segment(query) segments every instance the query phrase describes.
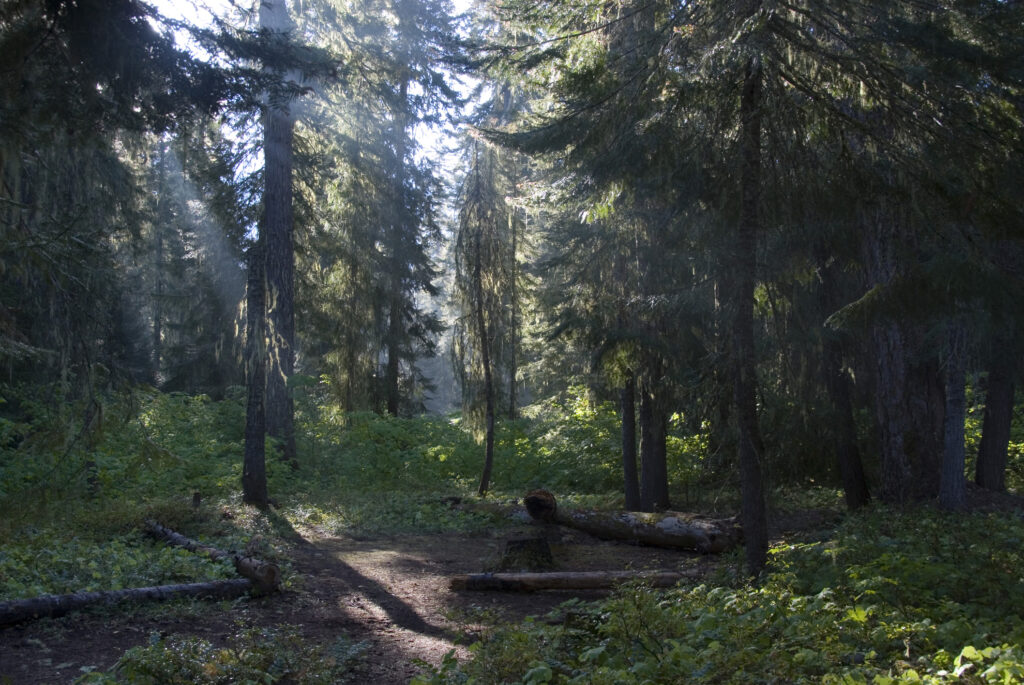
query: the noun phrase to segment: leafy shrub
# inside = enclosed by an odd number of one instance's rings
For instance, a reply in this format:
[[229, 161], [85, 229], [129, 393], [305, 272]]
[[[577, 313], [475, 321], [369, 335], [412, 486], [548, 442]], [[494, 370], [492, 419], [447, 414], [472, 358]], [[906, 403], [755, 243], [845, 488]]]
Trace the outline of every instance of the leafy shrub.
[[773, 549], [769, 572], [761, 585], [701, 586], [656, 592], [637, 585], [626, 586], [601, 603], [563, 607], [560, 626], [537, 623], [499, 628], [473, 648], [474, 659], [465, 665], [450, 663], [423, 682], [722, 683], [820, 682], [829, 683], [1014, 683], [1024, 677], [1024, 583], [1021, 546], [1024, 524], [1019, 518], [1000, 516], [949, 516], [926, 510], [899, 514], [881, 510], [849, 517], [830, 543], [787, 545]]
[[233, 566], [227, 561], [216, 562], [185, 550], [147, 541], [138, 534], [129, 534], [98, 543], [94, 540], [63, 537], [58, 531], [50, 530], [28, 533], [21, 539], [6, 543], [0, 550], [0, 600], [34, 597], [43, 594], [61, 594], [79, 591], [114, 590], [135, 587], [186, 582], [200, 582], [235, 577]]
[[231, 638], [225, 647], [217, 647], [205, 639], [179, 636], [164, 638], [154, 635], [149, 645], [128, 650], [110, 672], [93, 672], [79, 679], [79, 683], [109, 683], [128, 682], [143, 685], [175, 685], [245, 683], [295, 683], [305, 685], [338, 683], [365, 649], [364, 643], [355, 643], [343, 636], [328, 647], [310, 645], [292, 625], [273, 628], [253, 628], [242, 630]]

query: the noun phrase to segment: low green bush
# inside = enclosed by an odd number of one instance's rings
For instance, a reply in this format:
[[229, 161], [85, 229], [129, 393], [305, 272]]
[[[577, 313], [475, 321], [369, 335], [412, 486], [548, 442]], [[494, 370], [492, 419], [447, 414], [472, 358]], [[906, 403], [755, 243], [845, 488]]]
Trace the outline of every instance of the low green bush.
[[109, 672], [90, 672], [75, 682], [93, 684], [131, 683], [138, 685], [212, 685], [234, 683], [296, 683], [304, 685], [331, 684], [341, 682], [365, 649], [365, 643], [355, 642], [343, 635], [327, 646], [311, 644], [292, 625], [270, 628], [250, 628], [241, 630], [230, 638], [225, 646], [219, 647], [202, 638], [175, 636], [164, 638], [154, 635], [149, 645], [129, 649]]
[[761, 584], [707, 585], [657, 592], [634, 584], [621, 589], [606, 601], [562, 607], [558, 624], [535, 623], [497, 628], [473, 648], [474, 658], [463, 665], [449, 659], [442, 668], [421, 678], [421, 682], [454, 683], [804, 683], [1015, 683], [1024, 681], [1024, 569], [1021, 557], [1024, 523], [1017, 516], [955, 516], [924, 510], [896, 514], [886, 509], [848, 517], [828, 543], [786, 545], [773, 549], [768, 573]]

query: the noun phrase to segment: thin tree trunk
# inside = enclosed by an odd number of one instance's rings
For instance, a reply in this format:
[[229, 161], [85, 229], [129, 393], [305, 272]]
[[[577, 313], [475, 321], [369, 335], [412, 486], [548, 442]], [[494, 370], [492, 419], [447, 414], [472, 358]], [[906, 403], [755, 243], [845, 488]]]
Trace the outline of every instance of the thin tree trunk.
[[249, 248], [246, 305], [246, 373], [247, 401], [242, 483], [244, 501], [263, 509], [267, 508], [268, 498], [265, 464], [265, 444], [266, 424], [264, 398], [265, 388], [265, 306], [264, 257], [261, 238]]
[[1014, 405], [1015, 350], [1011, 340], [996, 335], [989, 358], [986, 397], [981, 440], [978, 448], [975, 481], [981, 487], [1000, 492], [1005, 490], [1005, 476]]
[[653, 505], [656, 511], [666, 511], [670, 506], [668, 484], [667, 457], [667, 446], [668, 416], [658, 397], [656, 395], [654, 408], [655, 414], [654, 473], [651, 478]]
[[[269, 341], [266, 398], [266, 426], [268, 434], [279, 440], [279, 456], [293, 467], [297, 465], [294, 426], [294, 403], [288, 383], [294, 371], [295, 349], [293, 214], [292, 200], [293, 132], [293, 119], [287, 104], [270, 102], [264, 117], [264, 217], [267, 300], [266, 304]], [[260, 26], [276, 32], [287, 31], [291, 27], [286, 0], [263, 1], [260, 6]]]
[[641, 504], [637, 467], [636, 417], [635, 378], [631, 371], [627, 376], [624, 386], [620, 392], [622, 452], [622, 462], [624, 478], [625, 509], [631, 511], [640, 510]]
[[[163, 235], [166, 218], [165, 213], [158, 208], [156, 221], [153, 227], [154, 233], [154, 272], [155, 276], [152, 335], [152, 378], [154, 386], [158, 386], [162, 367], [163, 314], [164, 284], [163, 270], [164, 266], [164, 244]], [[168, 149], [167, 143], [162, 143], [161, 150], [160, 187], [162, 192], [166, 192], [166, 169]], [[161, 196], [157, 201], [162, 206], [166, 200]]]
[[[514, 208], [509, 214], [509, 221], [511, 236], [511, 272], [510, 276], [511, 298], [510, 334], [511, 340], [509, 391], [509, 407], [508, 416], [510, 420], [515, 420], [517, 413], [517, 372], [519, 339], [518, 320], [518, 307], [519, 303], [518, 294], [517, 230], [516, 211]], [[513, 181], [513, 188], [517, 187], [518, 178], [514, 176]]]
[[640, 438], [640, 502], [637, 511], [654, 512], [654, 501], [653, 490], [648, 482], [652, 470], [651, 466], [655, 460], [654, 451], [655, 434], [654, 417], [654, 409], [644, 381], [639, 383], [639, 403], [638, 418]]
[[385, 372], [386, 398], [386, 412], [393, 416], [398, 416], [400, 405], [400, 393], [399, 382], [401, 333], [402, 329], [401, 320], [401, 313], [402, 305], [400, 296], [396, 294], [392, 299], [389, 309], [389, 316], [387, 340], [388, 344], [387, 362]]
[[955, 320], [949, 324], [947, 340], [945, 379], [944, 444], [941, 468], [939, 495], [939, 505], [941, 509], [949, 511], [963, 510], [966, 506], [966, 481], [964, 472], [965, 460], [964, 431], [966, 412], [966, 401], [965, 384], [966, 330], [962, 321]]
[[484, 465], [478, 493], [483, 496], [488, 490], [493, 464], [494, 431], [495, 421], [494, 397], [488, 333], [483, 299], [482, 270], [482, 229], [478, 225], [475, 240], [475, 259], [473, 275], [475, 298], [475, 311], [484, 377], [485, 407], [485, 454]]
[[754, 345], [753, 316], [757, 242], [760, 229], [758, 206], [760, 202], [761, 162], [762, 71], [758, 58], [752, 57], [747, 61], [740, 105], [741, 178], [740, 183], [740, 219], [735, 250], [735, 265], [734, 276], [737, 280], [733, 314], [732, 346], [733, 350], [733, 396], [738, 429], [738, 444], [742, 501], [742, 521], [745, 538], [746, 561], [751, 574], [758, 576], [766, 565], [768, 544], [761, 458], [761, 446], [756, 405], [757, 385]]

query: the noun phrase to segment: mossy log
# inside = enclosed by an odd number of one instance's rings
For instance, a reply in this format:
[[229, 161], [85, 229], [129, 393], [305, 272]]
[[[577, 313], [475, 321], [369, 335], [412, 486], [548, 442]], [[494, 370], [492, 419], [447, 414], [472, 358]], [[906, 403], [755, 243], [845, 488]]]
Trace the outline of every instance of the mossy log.
[[59, 617], [73, 611], [95, 605], [110, 604], [128, 601], [158, 601], [188, 597], [197, 598], [230, 599], [244, 595], [252, 589], [254, 583], [244, 578], [185, 584], [180, 584], [95, 592], [82, 592], [59, 595], [43, 595], [35, 598], [0, 602], [0, 626], [12, 625], [24, 621], [47, 617]]
[[535, 500], [544, 499], [545, 505], [538, 509], [544, 513], [534, 519], [545, 522], [552, 522], [577, 529], [602, 539], [631, 541], [656, 546], [694, 550], [704, 553], [720, 553], [738, 545], [742, 539], [741, 529], [734, 519], [713, 519], [697, 515], [674, 512], [647, 513], [633, 512], [567, 511], [557, 508], [553, 496], [545, 492], [550, 499], [540, 498], [537, 491], [533, 491], [526, 496]]
[[153, 536], [160, 538], [173, 545], [185, 548], [190, 551], [203, 554], [214, 560], [230, 559], [238, 573], [251, 581], [258, 594], [264, 594], [275, 591], [280, 584], [281, 574], [278, 566], [255, 558], [221, 550], [213, 547], [201, 544], [151, 520], [146, 520], [146, 531]]
[[607, 589], [628, 581], [638, 580], [655, 587], [670, 587], [692, 574], [670, 571], [590, 571], [576, 572], [485, 573], [453, 576], [448, 583], [452, 590], [493, 591], [517, 591], [524, 592], [555, 589], [581, 590], [586, 589]]

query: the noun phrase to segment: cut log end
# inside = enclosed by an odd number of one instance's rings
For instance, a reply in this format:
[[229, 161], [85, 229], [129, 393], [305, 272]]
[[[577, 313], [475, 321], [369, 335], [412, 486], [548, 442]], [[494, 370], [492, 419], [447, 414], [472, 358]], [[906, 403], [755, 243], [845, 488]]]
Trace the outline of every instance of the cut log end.
[[550, 522], [555, 519], [557, 512], [557, 504], [554, 496], [549, 492], [543, 489], [539, 489], [528, 492], [524, 498], [524, 504], [528, 513], [532, 519], [546, 522]]

